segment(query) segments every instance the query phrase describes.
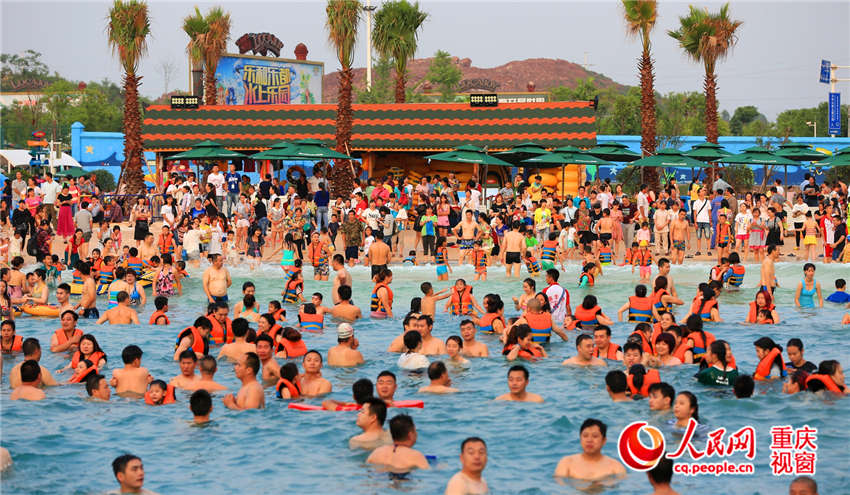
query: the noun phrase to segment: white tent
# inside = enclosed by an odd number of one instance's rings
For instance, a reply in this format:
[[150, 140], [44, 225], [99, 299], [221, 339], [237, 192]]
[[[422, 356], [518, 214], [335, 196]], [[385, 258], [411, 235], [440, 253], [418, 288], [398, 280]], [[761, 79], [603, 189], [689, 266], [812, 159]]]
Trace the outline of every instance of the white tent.
[[[24, 166], [30, 166], [31, 157], [28, 150], [12, 149], [0, 150], [0, 165], [9, 173], [13, 167]], [[50, 166], [54, 169], [58, 168], [81, 167], [81, 164], [71, 156], [63, 152], [61, 159], [49, 158]]]

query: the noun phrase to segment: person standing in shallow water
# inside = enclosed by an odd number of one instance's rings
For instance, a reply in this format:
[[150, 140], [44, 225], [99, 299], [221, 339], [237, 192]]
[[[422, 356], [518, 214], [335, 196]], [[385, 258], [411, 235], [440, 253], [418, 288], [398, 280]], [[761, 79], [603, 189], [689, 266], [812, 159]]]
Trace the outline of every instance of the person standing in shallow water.
[[482, 473], [486, 466], [487, 462], [487, 446], [483, 439], [476, 437], [468, 437], [461, 444], [460, 462], [461, 460], [462, 469], [450, 479], [445, 490], [445, 495], [476, 495], [485, 494], [489, 491], [487, 483], [482, 477]]
[[117, 495], [126, 493], [130, 493], [146, 495], [157, 495], [156, 493], [143, 488], [145, 473], [142, 461], [139, 457], [131, 454], [124, 454], [113, 460], [112, 465], [114, 475], [119, 484], [120, 488], [107, 493], [107, 495]]

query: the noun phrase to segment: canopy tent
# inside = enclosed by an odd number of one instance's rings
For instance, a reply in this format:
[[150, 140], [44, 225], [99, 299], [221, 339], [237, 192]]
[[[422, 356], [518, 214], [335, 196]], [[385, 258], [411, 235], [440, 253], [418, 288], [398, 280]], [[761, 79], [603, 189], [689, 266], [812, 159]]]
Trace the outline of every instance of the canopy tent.
[[[10, 149], [0, 150], [0, 165], [10, 173], [13, 167], [30, 167], [30, 161], [33, 157], [29, 154], [29, 150]], [[63, 152], [61, 158], [57, 159], [49, 156], [49, 163], [48, 167], [54, 168], [69, 168], [67, 167], [82, 168], [81, 164], [70, 155]]]
[[[556, 149], [549, 153], [524, 160], [523, 163], [540, 164], [560, 164], [562, 169], [561, 175], [562, 179], [564, 175], [564, 171], [567, 164], [606, 166], [612, 166], [615, 164], [588, 154], [579, 148], [572, 146], [564, 146]], [[563, 180], [561, 180], [561, 197], [565, 195]]]
[[705, 162], [715, 162], [720, 161], [727, 156], [733, 155], [732, 153], [726, 150], [721, 146], [715, 143], [705, 142], [693, 146], [692, 149], [682, 153], [686, 156]]
[[631, 162], [641, 158], [640, 154], [630, 151], [627, 146], [617, 142], [609, 142], [586, 151], [584, 153], [612, 162]]
[[516, 165], [525, 160], [548, 153], [548, 152], [544, 147], [532, 142], [525, 142], [512, 147], [510, 150], [494, 153], [494, 155], [501, 159]]

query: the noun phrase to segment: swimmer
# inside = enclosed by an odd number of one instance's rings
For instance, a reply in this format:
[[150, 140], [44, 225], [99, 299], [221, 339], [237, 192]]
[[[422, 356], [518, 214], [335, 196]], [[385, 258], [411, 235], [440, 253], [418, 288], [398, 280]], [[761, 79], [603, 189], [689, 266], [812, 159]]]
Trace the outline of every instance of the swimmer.
[[436, 361], [428, 366], [428, 376], [430, 380], [430, 384], [419, 389], [419, 393], [449, 394], [459, 392], [459, 390], [451, 387], [451, 379], [445, 364], [441, 361]]
[[332, 386], [331, 382], [321, 376], [322, 361], [323, 362], [321, 354], [315, 350], [310, 350], [304, 355], [302, 363], [305, 372], [300, 376], [299, 383], [303, 396], [309, 397], [313, 397], [327, 394], [332, 392]]
[[345, 267], [344, 258], [341, 254], [336, 254], [332, 257], [331, 266], [336, 273], [333, 282], [331, 293], [333, 295], [332, 300], [335, 305], [341, 301], [338, 295], [338, 289], [342, 286], [348, 286], [349, 288], [353, 286], [352, 279], [350, 274]]
[[406, 473], [415, 468], [426, 470], [430, 468], [427, 460], [422, 453], [412, 448], [415, 444], [417, 439], [417, 432], [412, 418], [404, 413], [392, 418], [389, 423], [393, 444], [380, 446], [371, 453], [365, 462], [384, 466], [389, 472]]
[[536, 282], [533, 278], [528, 278], [523, 281], [522, 289], [523, 287], [523, 294], [519, 298], [515, 297], [512, 298], [516, 310], [521, 311], [526, 311], [527, 302], [535, 297], [536, 291]]
[[181, 373], [171, 379], [170, 384], [178, 388], [188, 389], [194, 381], [198, 380], [198, 377], [195, 373], [196, 364], [198, 359], [195, 352], [190, 349], [188, 349], [181, 352], [178, 359]]
[[606, 362], [592, 355], [593, 349], [593, 337], [587, 334], [581, 334], [577, 336], [575, 344], [577, 352], [577, 355], [562, 362], [562, 365], [587, 366], [606, 366]]
[[594, 357], [616, 361], [621, 361], [623, 358], [623, 353], [620, 346], [611, 342], [611, 328], [605, 325], [599, 325], [594, 329], [593, 334], [594, 345], [591, 355]]
[[405, 334], [410, 331], [418, 331], [419, 322], [418, 324], [419, 313], [408, 313], [402, 321], [402, 333], [393, 339], [391, 343], [388, 347], [387, 352], [394, 353], [401, 353], [405, 351], [404, 338]]
[[672, 411], [672, 406], [675, 399], [675, 391], [672, 386], [665, 382], [660, 382], [658, 383], [654, 383], [649, 386], [648, 404], [651, 411], [658, 411], [665, 412]]
[[455, 366], [464, 367], [469, 366], [469, 360], [465, 359], [461, 354], [463, 347], [463, 341], [459, 336], [453, 335], [446, 338], [446, 346], [448, 358], [447, 362]]
[[623, 355], [622, 359], [626, 369], [630, 369], [633, 365], [642, 364], [644, 360], [643, 349], [639, 342], [629, 341], [623, 346]]
[[[9, 380], [10, 388], [15, 389], [21, 385], [21, 378], [20, 369], [23, 362], [31, 360], [39, 362], [41, 357], [41, 349], [39, 341], [34, 338], [28, 338], [23, 341], [22, 347], [23, 357], [23, 361], [15, 365], [9, 372]], [[41, 373], [41, 378], [39, 386], [43, 387], [50, 386], [56, 386], [58, 383], [47, 368], [40, 365]]]
[[362, 378], [355, 381], [352, 385], [352, 396], [355, 402], [343, 402], [331, 399], [324, 400], [322, 403], [322, 409], [330, 411], [359, 410], [364, 402], [373, 396], [374, 388], [370, 379]]
[[148, 386], [147, 391], [144, 396], [146, 404], [156, 406], [171, 404], [176, 401], [175, 388], [171, 385], [167, 385], [163, 380], [153, 380]]
[[799, 476], [793, 480], [789, 486], [789, 495], [818, 495], [818, 486], [815, 480], [808, 476]]
[[170, 322], [167, 315], [168, 307], [168, 298], [160, 295], [155, 298], [154, 302], [155, 306], [155, 310], [152, 314], [149, 320], [149, 325], [168, 325]]
[[274, 345], [273, 339], [268, 334], [262, 334], [257, 336], [255, 343], [256, 351], [261, 363], [262, 367], [261, 379], [264, 386], [269, 386], [274, 385], [280, 376], [280, 366], [274, 357], [273, 349]]
[[139, 324], [137, 312], [129, 306], [129, 294], [125, 291], [120, 291], [116, 297], [118, 305], [105, 311], [96, 322], [96, 324], [102, 324], [108, 321], [110, 325], [129, 324]]
[[57, 286], [55, 293], [57, 302], [56, 306], [57, 306], [60, 313], [67, 310], [76, 311], [78, 305], [76, 306], [70, 303], [70, 285], [66, 283], [62, 283]]
[[231, 327], [234, 337], [234, 342], [225, 344], [221, 348], [217, 358], [219, 360], [226, 358], [231, 361], [236, 361], [246, 353], [251, 352], [256, 352], [256, 344], [245, 341], [249, 328], [249, 324], [247, 320], [243, 318], [237, 318], [232, 321]]
[[460, 328], [461, 337], [463, 340], [460, 352], [463, 356], [470, 357], [489, 357], [489, 351], [486, 344], [475, 339], [476, 335], [476, 329], [474, 323], [469, 319], [461, 321]]
[[207, 257], [212, 265], [204, 271], [202, 279], [203, 283], [203, 289], [207, 297], [209, 303], [220, 302], [227, 302], [227, 290], [232, 284], [232, 280], [229, 271], [223, 267], [224, 259], [220, 254], [211, 254]]
[[125, 454], [116, 458], [112, 463], [113, 473], [121, 488], [116, 493], [120, 494], [127, 493], [134, 493], [146, 495], [158, 495], [149, 490], [143, 488], [145, 474], [143, 465], [140, 458], [131, 454]]
[[348, 367], [357, 366], [364, 363], [364, 359], [361, 352], [357, 349], [359, 345], [358, 341], [354, 336], [354, 328], [348, 323], [340, 323], [337, 330], [338, 336], [337, 340], [338, 344], [328, 350], [327, 359], [329, 366], [336, 367]]
[[421, 353], [422, 343], [422, 339], [421, 334], [417, 331], [411, 331], [404, 334], [403, 338], [405, 350], [398, 358], [397, 365], [400, 369], [408, 371], [420, 372], [428, 367], [430, 363], [427, 357]]
[[540, 395], [525, 391], [529, 381], [529, 373], [526, 367], [519, 365], [513, 365], [508, 372], [507, 377], [509, 392], [498, 397], [494, 400], [505, 401], [530, 402], [541, 403], [545, 401]]
[[351, 303], [352, 291], [351, 286], [343, 285], [337, 288], [334, 292], [335, 305], [327, 311], [333, 317], [342, 320], [352, 322], [362, 318], [362, 313], [359, 307]]
[[51, 338], [50, 351], [56, 353], [68, 351], [72, 352], [77, 350], [80, 340], [84, 334], [82, 330], [75, 328], [79, 318], [78, 314], [72, 311], [65, 311], [60, 315], [61, 328], [56, 330]]
[[486, 466], [487, 462], [487, 449], [485, 441], [478, 437], [469, 437], [462, 442], [460, 456], [461, 470], [450, 479], [445, 490], [445, 495], [481, 495], [489, 492], [487, 482], [482, 478], [482, 473]]
[[627, 376], [622, 370], [612, 370], [607, 373], [605, 379], [606, 389], [613, 402], [622, 402], [631, 401], [633, 400], [626, 395], [627, 385]]
[[209, 339], [212, 329], [212, 324], [210, 319], [202, 316], [196, 319], [193, 326], [187, 328], [181, 331], [178, 337], [179, 344], [177, 346], [173, 355], [173, 360], [178, 361], [185, 350], [195, 353], [197, 359], [209, 354]]
[[10, 400], [15, 400], [38, 401], [45, 399], [46, 395], [40, 387], [41, 377], [41, 368], [36, 360], [27, 360], [22, 363], [20, 368], [21, 384], [10, 393]]
[[449, 291], [450, 287], [445, 288], [437, 292], [434, 292], [431, 282], [424, 282], [420, 285], [420, 289], [424, 296], [421, 298], [421, 313], [434, 317], [435, 313], [436, 302], [448, 298], [452, 295]]
[[112, 377], [110, 381], [110, 385], [115, 388], [116, 394], [136, 394], [137, 398], [143, 396], [148, 385], [153, 379], [148, 370], [140, 365], [143, 353], [141, 349], [135, 345], [129, 345], [124, 348], [122, 352], [122, 360], [124, 363], [124, 368], [113, 370]]
[[260, 368], [260, 362], [256, 353], [252, 352], [248, 352], [241, 357], [234, 365], [234, 371], [236, 378], [240, 380], [242, 385], [236, 397], [232, 394], [228, 394], [223, 397], [223, 402], [226, 408], [237, 410], [254, 409], [260, 409], [264, 408], [265, 402], [263, 388], [255, 378]]
[[200, 389], [195, 391], [190, 395], [189, 408], [193, 415], [193, 421], [195, 425], [200, 425], [209, 423], [211, 414], [213, 407], [211, 395], [206, 389]]
[[194, 380], [188, 381], [180, 388], [187, 390], [198, 390], [203, 389], [212, 392], [227, 390], [227, 387], [214, 381], [214, 376], [217, 370], [217, 362], [215, 358], [211, 356], [205, 356], [199, 360], [198, 366], [200, 373], [200, 377]]
[[364, 432], [349, 439], [349, 448], [353, 450], [357, 449], [372, 450], [381, 446], [392, 444], [392, 438], [389, 432], [383, 428], [386, 419], [387, 411], [387, 405], [383, 400], [369, 396], [363, 403], [361, 408], [358, 413], [356, 421], [356, 425], [362, 429]]
[[375, 390], [378, 398], [384, 401], [388, 407], [392, 407], [394, 400], [394, 394], [397, 389], [397, 382], [395, 374], [388, 370], [383, 370], [378, 375], [375, 384]]
[[250, 281], [247, 281], [242, 284], [242, 292], [243, 300], [237, 301], [233, 308], [234, 319], [239, 317], [243, 312], [245, 308], [244, 297], [248, 295], [255, 296], [256, 294], [256, 288], [254, 283]]
[[607, 425], [601, 421], [589, 417], [582, 424], [580, 428], [580, 441], [583, 452], [565, 457], [560, 460], [555, 470], [554, 476], [559, 477], [583, 480], [597, 480], [611, 476], [625, 476], [626, 472], [625, 467], [617, 460], [600, 453], [606, 442]]
[[673, 469], [674, 461], [663, 455], [657, 462], [655, 466], [647, 472], [647, 477], [654, 491], [649, 495], [679, 495], [679, 493], [673, 490], [670, 486], [674, 470]]

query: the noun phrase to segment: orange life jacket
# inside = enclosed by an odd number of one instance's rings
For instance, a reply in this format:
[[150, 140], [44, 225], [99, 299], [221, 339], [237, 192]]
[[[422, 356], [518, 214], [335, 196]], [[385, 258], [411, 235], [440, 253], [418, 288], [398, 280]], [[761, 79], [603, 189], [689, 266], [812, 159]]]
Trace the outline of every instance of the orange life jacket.
[[327, 255], [325, 255], [324, 250], [325, 244], [321, 242], [315, 243], [311, 242], [309, 245], [310, 251], [310, 257], [312, 261], [312, 265], [315, 267], [325, 264], [327, 264]]
[[15, 352], [22, 352], [22, 340], [23, 342], [22, 336], [18, 335], [14, 335], [11, 347], [9, 350], [3, 350], [8, 353]]
[[280, 378], [276, 385], [275, 388], [277, 392], [278, 396], [282, 397], [281, 391], [284, 385], [289, 392], [291, 399], [295, 399], [300, 398], [301, 394], [297, 382], [293, 383], [286, 379]]
[[299, 313], [299, 317], [301, 326], [304, 330], [315, 331], [319, 331], [323, 329], [324, 319], [324, 314], [317, 314]]
[[95, 364], [87, 368], [81, 373], [75, 373], [68, 382], [70, 383], [80, 383], [87, 379], [89, 375], [97, 372], [97, 367], [95, 362]]
[[653, 299], [649, 297], [629, 296], [628, 322], [650, 322], [653, 318], [652, 313]]
[[276, 346], [277, 344], [277, 337], [280, 332], [282, 332], [283, 329], [280, 325], [276, 324], [271, 327], [267, 333], [272, 339]]
[[598, 325], [597, 315], [601, 312], [601, 308], [597, 305], [590, 309], [587, 309], [580, 305], [576, 309], [574, 313], [574, 319], [569, 323], [568, 328], [570, 329], [579, 328], [583, 329], [592, 327]]
[[282, 308], [278, 310], [273, 314], [275, 321], [285, 321], [285, 309]]
[[471, 313], [473, 309], [471, 299], [471, 288], [467, 286], [462, 292], [459, 292], [455, 285], [452, 289], [450, 311], [452, 315], [467, 315]]
[[170, 321], [168, 317], [165, 312], [161, 310], [156, 310], [151, 316], [149, 322], [149, 324], [154, 325], [158, 324], [157, 321], [160, 317], [164, 317], [165, 321], [164, 325], [166, 325], [170, 324]]
[[694, 300], [692, 304], [690, 314], [698, 314], [704, 322], [711, 322], [711, 309], [717, 307], [717, 302], [714, 298], [706, 302], [698, 296]]
[[834, 393], [843, 395], [844, 391], [835, 383], [831, 376], [827, 375], [819, 374], [810, 374], [806, 380], [807, 388], [810, 382], [815, 381], [819, 381], [823, 383], [827, 390]]
[[193, 340], [192, 346], [190, 348], [197, 354], [201, 354], [205, 356], [209, 354], [209, 343], [207, 339], [204, 339], [199, 330], [193, 325], [182, 330], [178, 335], [176, 346], [177, 345], [179, 346], [180, 341], [185, 337], [187, 333], [191, 333]]
[[159, 248], [160, 254], [174, 254], [174, 249], [173, 234], [169, 233], [165, 238], [161, 233], [159, 236]]
[[677, 358], [683, 363], [685, 363], [685, 359], [686, 353], [690, 349], [686, 341], [682, 341], [676, 348], [673, 352], [672, 355]]
[[207, 315], [206, 318], [212, 323], [212, 330], [210, 337], [216, 344], [231, 343], [234, 341], [234, 337], [231, 326], [232, 322], [228, 317], [225, 322], [226, 331], [225, 335], [225, 328], [222, 328], [222, 324], [215, 318], [211, 315]]
[[668, 289], [659, 289], [653, 293], [650, 297], [652, 303], [656, 309], [660, 312], [669, 312], [671, 308], [670, 308], [669, 304], [663, 302], [663, 296], [669, 295]]
[[634, 331], [631, 335], [638, 335], [641, 340], [641, 345], [644, 353], [647, 353], [651, 355], [655, 355], [656, 354], [653, 343], [651, 337], [648, 339], [642, 332], [638, 331]]
[[627, 386], [633, 396], [637, 394], [648, 398], [649, 392], [649, 388], [652, 384], [661, 382], [660, 376], [658, 371], [650, 368], [644, 376], [643, 383], [639, 391], [635, 386], [633, 382], [633, 374], [627, 374]]
[[82, 358], [81, 351], [76, 351], [72, 357], [71, 364], [71, 368], [76, 368], [79, 363], [82, 359], [87, 359], [92, 362], [94, 368], [96, 369], [100, 360], [106, 357], [103, 352], [97, 351], [93, 352], [88, 358]]
[[[755, 301], [751, 301], [749, 304], [749, 310], [747, 318], [747, 323], [757, 323], [758, 310], [756, 307]], [[775, 307], [772, 303], [767, 309], [772, 311]]]
[[[535, 360], [543, 357], [543, 353], [537, 347], [533, 347], [528, 349], [520, 349], [518, 353], [518, 357], [530, 360]], [[517, 344], [507, 345], [503, 348], [503, 355], [508, 355]]]
[[[57, 339], [57, 344], [61, 345], [65, 343], [69, 340], [62, 328], [55, 330], [54, 334]], [[76, 327], [72, 333], [72, 338], [83, 335], [83, 331], [77, 328]]]
[[[388, 309], [391, 309], [393, 301], [393, 295], [392, 291], [386, 283], [377, 283], [371, 295], [370, 311], [378, 313], [388, 313]], [[386, 289], [387, 295], [387, 301], [389, 308], [384, 307], [383, 301], [378, 297], [378, 290], [382, 287]]]
[[617, 353], [621, 350], [620, 346], [612, 342], [609, 342], [608, 348], [605, 356], [600, 356], [600, 349], [595, 345], [592, 352], [592, 356], [597, 358], [601, 357], [605, 359], [613, 360], [617, 360]]
[[[168, 384], [164, 395], [162, 401], [159, 405], [163, 405], [170, 404], [176, 402], [176, 395], [174, 385]], [[150, 391], [149, 390], [144, 393], [144, 400], [146, 404], [151, 405], [156, 405], [150, 395]]]
[[704, 330], [701, 332], [705, 334], [705, 341], [703, 341], [703, 335], [699, 332], [692, 332], [688, 334], [687, 339], [692, 341], [692, 349], [694, 360], [701, 360], [709, 347], [716, 339], [714, 335], [707, 331]]
[[525, 312], [522, 316], [527, 322], [531, 329], [532, 341], [538, 343], [546, 343], [550, 340], [552, 329], [552, 318], [551, 313], [547, 312], [533, 314]]
[[279, 342], [277, 351], [279, 351], [281, 346], [285, 351], [288, 359], [300, 357], [306, 354], [308, 350], [305, 343], [303, 339], [301, 339], [295, 342], [289, 340], [283, 337]]
[[[760, 362], [754, 375], [754, 379], [759, 380], [765, 380], [770, 378], [770, 372], [775, 360], [779, 356], [781, 357], [781, 351], [777, 348], [772, 348]], [[779, 360], [781, 367], [780, 374], [781, 378], [787, 376], [787, 370], [784, 361], [781, 359]]]
[[497, 320], [502, 322], [503, 330], [506, 326], [504, 318], [497, 313], [485, 313], [479, 320], [479, 330], [483, 333], [494, 333], [493, 322]]

